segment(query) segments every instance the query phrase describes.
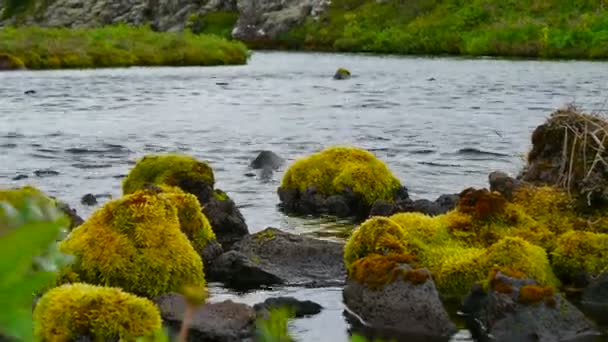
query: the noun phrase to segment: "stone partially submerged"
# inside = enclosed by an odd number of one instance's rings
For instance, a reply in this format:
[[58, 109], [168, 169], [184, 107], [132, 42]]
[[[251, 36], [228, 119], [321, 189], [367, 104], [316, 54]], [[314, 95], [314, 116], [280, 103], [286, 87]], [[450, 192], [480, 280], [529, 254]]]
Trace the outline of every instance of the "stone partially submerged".
[[343, 244], [334, 242], [310, 238], [284, 232], [275, 228], [268, 228], [262, 231], [244, 238], [233, 246], [233, 250], [223, 254], [213, 262], [207, 272], [209, 280], [221, 281], [231, 287], [242, 289], [255, 288], [265, 285], [274, 285], [278, 284], [314, 287], [336, 286], [343, 285], [345, 274], [342, 258]]

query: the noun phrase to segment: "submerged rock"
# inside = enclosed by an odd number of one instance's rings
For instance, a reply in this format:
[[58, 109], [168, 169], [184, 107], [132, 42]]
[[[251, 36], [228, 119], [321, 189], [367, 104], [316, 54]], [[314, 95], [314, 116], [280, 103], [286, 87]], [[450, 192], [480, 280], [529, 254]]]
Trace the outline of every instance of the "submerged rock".
[[350, 71], [347, 69], [343, 68], [339, 68], [335, 73], [333, 77], [336, 80], [341, 80], [350, 79], [351, 75]]
[[54, 170], [48, 169], [40, 169], [42, 170], [38, 170], [34, 171], [34, 174], [38, 177], [42, 177], [55, 176], [60, 174], [59, 172]]
[[539, 286], [534, 280], [509, 277], [499, 271], [491, 281], [491, 288], [487, 294], [480, 285], [475, 285], [465, 299], [461, 310], [464, 314], [467, 325], [476, 339], [482, 341], [488, 341], [492, 340], [509, 342], [522, 341], [558, 341], [575, 340], [594, 337], [599, 334], [594, 324], [585, 317], [581, 312], [558, 293], [554, 292], [551, 287]]
[[343, 243], [315, 239], [287, 233], [275, 228], [268, 228], [258, 233], [247, 236], [233, 246], [233, 250], [225, 253], [212, 263], [207, 271], [208, 278], [215, 281], [221, 281], [232, 287], [241, 288], [253, 288], [265, 285], [281, 284], [314, 287], [334, 286], [343, 284], [345, 273], [342, 257]]
[[[252, 338], [254, 333], [255, 327], [256, 312], [252, 307], [245, 304], [237, 303], [228, 300], [220, 303], [211, 303], [205, 304], [193, 312], [188, 334], [188, 341], [215, 341], [238, 342]], [[181, 327], [186, 309], [186, 301], [181, 295], [173, 293], [168, 293], [154, 299], [160, 310], [162, 318], [171, 330], [171, 335], [176, 335]]]
[[320, 304], [307, 300], [301, 301], [293, 297], [277, 297], [275, 298], [267, 298], [264, 302], [260, 303], [254, 305], [254, 309], [259, 312], [264, 311], [270, 310], [272, 308], [277, 308], [286, 307], [291, 308], [294, 312], [294, 316], [297, 318], [313, 315], [320, 313], [323, 308]]
[[88, 206], [93, 206], [97, 204], [98, 203], [97, 200], [96, 196], [90, 193], [86, 194], [81, 198], [81, 203]]
[[249, 166], [253, 169], [269, 169], [276, 170], [285, 164], [285, 160], [272, 151], [266, 151], [266, 150], [259, 153], [257, 157], [251, 162]]

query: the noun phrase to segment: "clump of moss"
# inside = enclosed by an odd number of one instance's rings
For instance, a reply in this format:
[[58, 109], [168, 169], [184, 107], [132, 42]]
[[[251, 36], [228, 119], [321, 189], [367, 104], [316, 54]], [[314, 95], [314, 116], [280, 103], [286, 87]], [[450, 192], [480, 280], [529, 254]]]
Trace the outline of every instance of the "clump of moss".
[[597, 275], [603, 271], [608, 270], [608, 234], [579, 231], [570, 231], [561, 235], [557, 241], [557, 246], [552, 254], [552, 263], [555, 271], [558, 276], [566, 278], [573, 276], [578, 272], [583, 271], [593, 275]]
[[188, 192], [193, 193], [192, 188], [200, 187], [206, 185], [213, 188], [214, 184], [214, 176], [212, 168], [205, 162], [199, 161], [192, 157], [187, 155], [175, 154], [165, 154], [163, 155], [148, 155], [138, 161], [134, 168], [130, 171], [122, 186], [124, 194], [129, 194], [141, 189], [148, 183], [159, 185], [165, 184], [178, 187]]
[[60, 248], [63, 252], [76, 256], [76, 260], [64, 274], [76, 273], [81, 282], [120, 287], [126, 291], [151, 298], [172, 291], [177, 291], [185, 284], [204, 284], [203, 264], [201, 259], [180, 229], [177, 208], [173, 202], [153, 191], [143, 190], [112, 201], [92, 214], [84, 224], [77, 228], [61, 243]]
[[459, 194], [458, 210], [463, 213], [472, 215], [474, 220], [482, 221], [491, 219], [499, 215], [503, 214], [507, 201], [499, 192], [491, 192], [486, 189], [480, 189], [468, 188]]
[[381, 256], [395, 256], [408, 255], [409, 253], [403, 229], [396, 222], [384, 217], [372, 217], [366, 221], [354, 231], [344, 248], [344, 262], [349, 275], [353, 270], [353, 263], [371, 254], [377, 254]]
[[165, 198], [176, 206], [181, 231], [187, 236], [196, 251], [201, 255], [208, 242], [217, 239], [206, 216], [202, 213], [200, 204], [196, 196], [187, 193], [176, 187], [162, 186], [163, 192], [158, 195]]
[[377, 200], [393, 201], [401, 185], [399, 180], [394, 176], [385, 164], [368, 151], [353, 147], [331, 147], [297, 161], [286, 171], [282, 181], [281, 187], [285, 189], [295, 189], [301, 192], [312, 186], [316, 187], [317, 191], [328, 196], [336, 194], [342, 194], [349, 188], [369, 206]]
[[373, 253], [357, 260], [351, 266], [351, 270], [349, 277], [361, 283], [365, 284], [372, 289], [376, 289], [381, 288], [385, 285], [393, 282], [400, 278], [415, 284], [424, 283], [429, 277], [427, 273], [422, 274], [408, 267], [400, 266], [403, 264], [409, 264], [413, 262], [413, 257], [408, 254], [396, 254], [382, 255]]
[[35, 334], [38, 339], [45, 341], [68, 341], [73, 340], [80, 336], [86, 336], [98, 341], [119, 339], [122, 341], [134, 341], [139, 337], [150, 337], [161, 328], [161, 319], [159, 310], [150, 300], [127, 293], [118, 288], [104, 287], [78, 283], [64, 285], [52, 289], [43, 295], [36, 307], [33, 314], [35, 322]]
[[[553, 288], [549, 286], [530, 285], [526, 285], [521, 287], [519, 293], [518, 302], [525, 305], [530, 305], [539, 303], [547, 300], [548, 298], [553, 296], [554, 292]], [[551, 301], [548, 301], [549, 306], [551, 306]]]

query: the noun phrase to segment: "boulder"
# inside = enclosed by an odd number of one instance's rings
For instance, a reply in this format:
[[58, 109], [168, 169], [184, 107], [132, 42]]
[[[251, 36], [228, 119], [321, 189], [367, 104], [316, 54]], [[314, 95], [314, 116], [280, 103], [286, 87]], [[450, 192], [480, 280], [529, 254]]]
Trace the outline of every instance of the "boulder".
[[285, 160], [272, 151], [266, 151], [266, 150], [259, 153], [257, 157], [251, 162], [249, 166], [253, 169], [266, 169], [277, 170], [285, 164]]
[[512, 199], [515, 192], [520, 182], [516, 179], [503, 172], [499, 171], [495, 171], [490, 173], [489, 177], [490, 191], [496, 191], [502, 194], [508, 200]]
[[485, 341], [493, 340], [509, 342], [522, 341], [553, 341], [582, 340], [595, 337], [598, 333], [595, 325], [584, 316], [581, 312], [558, 293], [553, 292], [551, 288], [539, 286], [534, 280], [509, 277], [499, 271], [491, 282], [492, 286], [487, 294], [480, 285], [474, 286], [463, 302], [461, 311], [465, 317], [466, 324], [476, 340]]
[[[229, 249], [233, 244], [249, 233], [244, 217], [232, 199], [227, 196], [224, 192], [218, 189], [212, 191], [208, 189], [212, 194], [211, 196], [207, 197], [206, 201], [202, 202], [203, 212], [209, 221], [212, 227], [217, 239], [225, 250]], [[197, 195], [199, 202], [202, 198]]]
[[[422, 282], [407, 280], [399, 277], [395, 280], [379, 288], [373, 288], [367, 285], [349, 278], [343, 291], [344, 304], [369, 326], [398, 332], [448, 340], [457, 330], [449, 317], [440, 300], [438, 292], [428, 270], [424, 269], [419, 269], [414, 272], [423, 272], [428, 275]], [[411, 270], [406, 264], [405, 267]]]
[[237, 0], [237, 6], [240, 16], [232, 33], [233, 38], [249, 42], [270, 41], [274, 40], [281, 34], [286, 32], [293, 27], [302, 23], [308, 17], [316, 17], [323, 12], [329, 3], [329, 0]]
[[223, 254], [211, 264], [207, 271], [208, 279], [215, 281], [221, 281], [232, 287], [241, 288], [253, 288], [264, 285], [280, 284], [313, 287], [338, 286], [343, 284], [345, 275], [342, 254], [344, 245], [340, 243], [310, 238], [284, 232], [275, 228], [268, 228], [260, 232], [245, 237], [233, 246], [233, 250]]
[[320, 313], [323, 308], [320, 304], [307, 300], [301, 301], [293, 297], [278, 297], [274, 298], [267, 298], [264, 302], [260, 303], [254, 305], [254, 309], [259, 312], [267, 311], [273, 308], [279, 308], [286, 307], [291, 308], [294, 312], [294, 316], [297, 318], [313, 315]]
[[[188, 333], [188, 341], [214, 341], [239, 342], [252, 339], [254, 334], [255, 326], [256, 312], [252, 307], [245, 304], [237, 303], [228, 300], [218, 303], [204, 304], [193, 312]], [[160, 310], [162, 318], [170, 330], [170, 335], [176, 336], [182, 324], [187, 305], [185, 300], [181, 295], [173, 293], [158, 296], [155, 301]]]

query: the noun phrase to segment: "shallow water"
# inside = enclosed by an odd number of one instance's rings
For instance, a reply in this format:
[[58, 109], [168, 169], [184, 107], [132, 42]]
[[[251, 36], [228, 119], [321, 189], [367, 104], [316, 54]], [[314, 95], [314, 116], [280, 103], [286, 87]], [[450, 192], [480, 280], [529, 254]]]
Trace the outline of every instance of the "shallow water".
[[[283, 172], [276, 172], [271, 181], [262, 181], [247, 166], [260, 150], [270, 149], [290, 161], [333, 144], [357, 145], [371, 150], [383, 159], [408, 188], [412, 197], [434, 199], [441, 194], [458, 192], [467, 186], [487, 186], [487, 174], [495, 169], [517, 174], [530, 144], [530, 134], [556, 107], [574, 101], [590, 111], [606, 108], [608, 64], [596, 62], [548, 62], [477, 59], [383, 57], [358, 55], [256, 52], [247, 66], [200, 68], [144, 68], [0, 73], [0, 186], [32, 184], [68, 202], [86, 217], [92, 210], [79, 204], [81, 196], [88, 192], [116, 197], [120, 195], [121, 180], [138, 157], [155, 152], [184, 152], [209, 161], [214, 168], [218, 187], [226, 191], [241, 208], [252, 233], [270, 226], [298, 232], [314, 232], [325, 237], [328, 231], [341, 231], [330, 221], [289, 219], [275, 210], [279, 199], [275, 193]], [[289, 293], [299, 298], [316, 300], [328, 309], [317, 316], [292, 322], [293, 330], [302, 341], [344, 341], [347, 335], [340, 289], [285, 289], [238, 295], [214, 286], [214, 293], [253, 303], [276, 293]], [[355, 75], [349, 81], [333, 81], [332, 74], [340, 66], [348, 67]], [[35, 175], [36, 170], [53, 170], [59, 174]], [[28, 175], [27, 179], [13, 180], [17, 175]], [[24, 95], [26, 90], [35, 90], [36, 94]]]

